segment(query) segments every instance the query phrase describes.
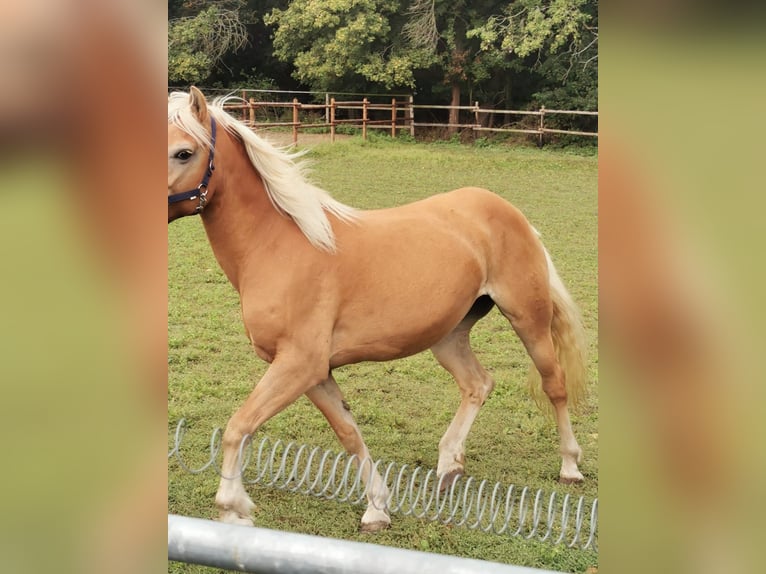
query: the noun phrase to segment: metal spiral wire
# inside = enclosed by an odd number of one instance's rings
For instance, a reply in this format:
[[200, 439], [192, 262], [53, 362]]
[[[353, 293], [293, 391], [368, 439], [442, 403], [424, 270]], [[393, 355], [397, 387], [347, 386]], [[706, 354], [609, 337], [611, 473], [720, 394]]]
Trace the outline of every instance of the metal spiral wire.
[[[587, 502], [584, 496], [577, 497], [512, 485], [508, 486], [463, 476], [448, 485], [443, 485], [435, 470], [390, 462], [360, 460], [357, 456], [265, 437], [255, 444], [248, 435], [239, 445], [239, 475], [245, 484], [253, 484], [353, 504], [367, 504], [367, 479], [376, 471], [381, 475], [389, 493], [386, 506], [389, 512], [484, 531], [564, 545], [585, 550], [598, 551], [597, 536], [598, 498]], [[174, 457], [182, 469], [195, 475], [212, 468], [223, 476], [217, 460], [221, 447], [222, 431], [218, 427], [211, 436], [208, 459], [198, 467], [192, 467], [185, 461], [181, 451], [185, 430], [185, 420], [181, 419], [176, 428], [173, 447], [168, 454], [169, 459]]]

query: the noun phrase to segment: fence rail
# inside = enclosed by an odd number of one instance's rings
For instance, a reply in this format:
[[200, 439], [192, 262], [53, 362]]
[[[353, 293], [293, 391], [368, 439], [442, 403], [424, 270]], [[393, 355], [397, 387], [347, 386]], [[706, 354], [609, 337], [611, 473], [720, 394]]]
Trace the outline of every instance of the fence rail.
[[288, 572], [296, 574], [312, 574], [318, 572], [330, 574], [544, 574], [552, 572], [479, 560], [395, 548], [372, 544], [244, 526], [233, 525], [176, 515], [168, 515], [168, 560], [196, 564], [236, 571], [269, 574]]
[[[441, 128], [449, 130], [471, 130], [474, 134], [485, 133], [517, 133], [537, 136], [539, 146], [544, 144], [546, 134], [555, 134], [591, 137], [598, 137], [598, 132], [546, 126], [546, 116], [558, 115], [598, 117], [598, 111], [562, 110], [541, 108], [537, 110], [510, 110], [483, 108], [479, 104], [458, 106], [414, 104], [412, 96], [395, 98], [385, 103], [375, 103], [368, 99], [340, 101], [326, 93], [326, 103], [306, 104], [295, 98], [290, 101], [258, 101], [243, 91], [241, 103], [227, 105], [227, 109], [241, 115], [241, 120], [256, 129], [283, 128], [292, 128], [293, 143], [298, 144], [299, 131], [309, 129], [329, 129], [330, 140], [334, 142], [338, 127], [350, 126], [360, 128], [364, 139], [368, 138], [368, 129], [383, 129], [389, 131], [392, 138], [405, 129], [414, 138], [417, 128]], [[415, 110], [447, 110], [471, 114], [474, 121], [451, 123], [415, 120]], [[482, 118], [497, 116], [527, 118], [538, 118], [534, 125], [506, 122], [499, 126], [485, 125]], [[281, 116], [279, 120], [258, 119], [270, 110], [276, 116]], [[339, 118], [339, 111], [346, 116]]]

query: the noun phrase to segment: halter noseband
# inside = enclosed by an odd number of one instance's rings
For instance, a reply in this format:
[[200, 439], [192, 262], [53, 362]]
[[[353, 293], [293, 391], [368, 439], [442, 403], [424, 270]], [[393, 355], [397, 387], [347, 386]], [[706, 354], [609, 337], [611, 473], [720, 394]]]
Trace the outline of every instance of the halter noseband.
[[208, 164], [207, 170], [200, 183], [196, 188], [188, 191], [174, 194], [168, 196], [168, 205], [182, 201], [199, 199], [199, 204], [195, 210], [194, 214], [198, 214], [203, 211], [207, 201], [208, 184], [214, 170], [214, 161], [216, 137], [216, 120], [210, 115], [211, 125], [211, 145], [209, 153]]

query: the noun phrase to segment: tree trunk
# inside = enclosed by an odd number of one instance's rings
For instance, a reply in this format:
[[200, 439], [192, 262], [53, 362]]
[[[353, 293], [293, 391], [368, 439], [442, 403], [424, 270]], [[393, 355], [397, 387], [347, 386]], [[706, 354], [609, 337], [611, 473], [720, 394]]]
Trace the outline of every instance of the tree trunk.
[[450, 126], [447, 133], [451, 136], [458, 132], [458, 128], [453, 126], [459, 123], [459, 110], [455, 107], [460, 105], [460, 97], [461, 89], [459, 83], [453, 82], [451, 86], [451, 101], [450, 105], [454, 108], [450, 108], [449, 117], [449, 122]]

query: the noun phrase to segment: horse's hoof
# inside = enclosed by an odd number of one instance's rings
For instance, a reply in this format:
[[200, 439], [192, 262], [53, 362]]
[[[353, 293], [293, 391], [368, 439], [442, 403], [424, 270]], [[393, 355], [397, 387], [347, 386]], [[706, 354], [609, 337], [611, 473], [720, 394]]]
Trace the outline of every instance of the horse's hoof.
[[241, 515], [235, 511], [221, 511], [219, 514], [219, 521], [224, 523], [237, 525], [248, 526], [252, 527], [254, 524], [253, 520], [249, 517]]
[[560, 484], [568, 485], [569, 484], [579, 484], [584, 482], [584, 478], [582, 474], [578, 473], [578, 474], [571, 476], [560, 476], [559, 480]]
[[387, 528], [390, 526], [391, 519], [387, 511], [383, 509], [376, 508], [374, 505], [370, 505], [365, 512], [362, 518], [360, 528], [360, 532], [365, 533], [371, 533], [378, 532]]
[[383, 520], [369, 523], [362, 523], [360, 527], [360, 533], [374, 533], [379, 532], [386, 529], [390, 527], [390, 521], [381, 521]]
[[463, 475], [462, 469], [455, 469], [448, 472], [440, 477], [440, 485], [439, 489], [441, 493], [451, 488], [454, 483]]

